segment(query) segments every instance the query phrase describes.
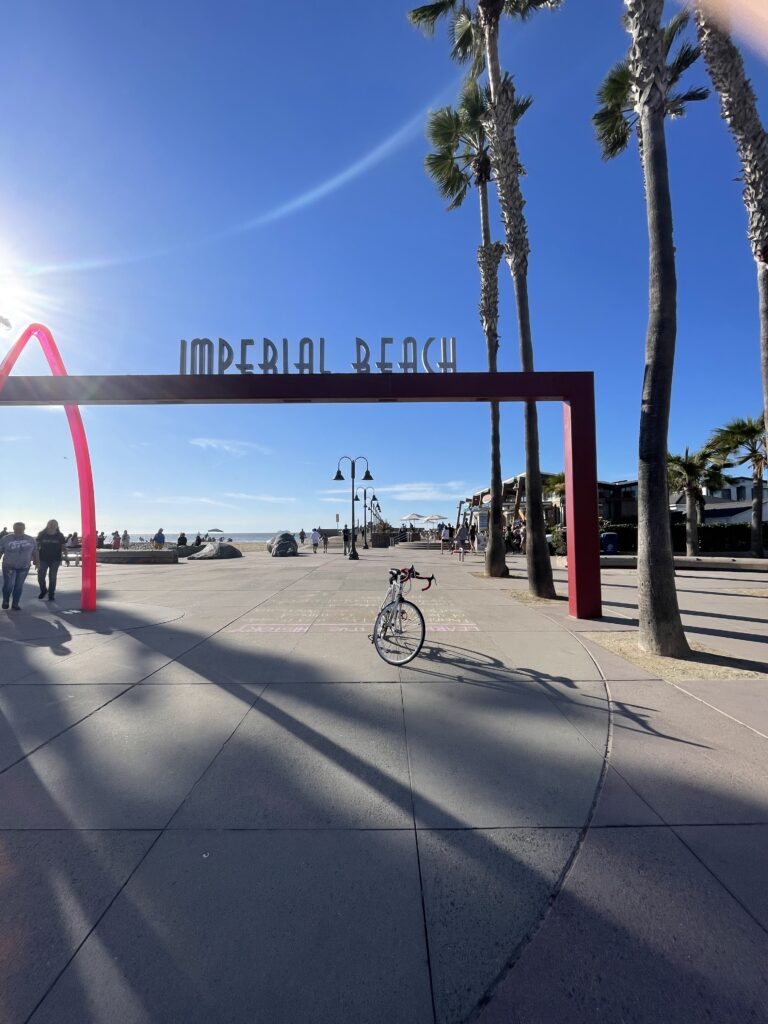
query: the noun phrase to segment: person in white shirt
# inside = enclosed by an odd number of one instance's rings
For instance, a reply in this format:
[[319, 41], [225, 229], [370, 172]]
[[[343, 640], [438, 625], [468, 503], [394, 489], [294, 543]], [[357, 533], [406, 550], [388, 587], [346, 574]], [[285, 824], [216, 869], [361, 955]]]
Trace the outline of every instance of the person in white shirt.
[[311, 541], [314, 555], [315, 553], [316, 555], [318, 548], [321, 539], [319, 531], [315, 527], [311, 534]]
[[442, 531], [441, 536], [441, 546], [440, 550], [442, 554], [445, 543], [449, 544], [449, 551], [450, 549], [450, 533], [449, 528], [447, 524], [445, 524]]

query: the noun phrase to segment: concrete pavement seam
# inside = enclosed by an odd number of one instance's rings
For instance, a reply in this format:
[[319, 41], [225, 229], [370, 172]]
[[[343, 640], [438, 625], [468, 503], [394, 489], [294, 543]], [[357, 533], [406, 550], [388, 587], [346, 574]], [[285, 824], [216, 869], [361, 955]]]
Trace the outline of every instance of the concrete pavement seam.
[[404, 696], [401, 681], [400, 688], [401, 708], [406, 757], [411, 805], [412, 824], [418, 873], [423, 927], [433, 1022], [433, 1024], [437, 1023], [437, 1015], [434, 990], [433, 977], [423, 881], [418, 831], [416, 824], [415, 807], [410, 751], [408, 740]]

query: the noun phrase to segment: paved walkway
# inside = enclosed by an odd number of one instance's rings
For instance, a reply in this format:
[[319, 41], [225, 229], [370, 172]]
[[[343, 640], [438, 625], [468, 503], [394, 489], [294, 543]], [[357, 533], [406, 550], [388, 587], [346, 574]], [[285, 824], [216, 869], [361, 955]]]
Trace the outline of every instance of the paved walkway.
[[[419, 568], [438, 573], [440, 588], [418, 596], [430, 628], [422, 657], [400, 671], [379, 660], [368, 639], [393, 555], [370, 550], [355, 564], [335, 554], [276, 560], [256, 554], [234, 562], [100, 568], [101, 611], [78, 614], [74, 570], [65, 574], [58, 606], [37, 601], [30, 584], [21, 614], [0, 618], [0, 1023], [59, 1024], [219, 1024], [368, 1024], [611, 1022], [765, 1022], [768, 1018], [768, 740], [768, 703], [764, 678], [669, 686], [579, 636], [596, 624], [573, 623], [558, 606], [528, 608], [509, 597], [525, 580], [484, 581], [479, 562], [420, 552]], [[680, 579], [687, 624], [715, 646], [765, 665], [765, 577], [691, 574]], [[606, 572], [606, 629], [633, 627], [634, 573]]]

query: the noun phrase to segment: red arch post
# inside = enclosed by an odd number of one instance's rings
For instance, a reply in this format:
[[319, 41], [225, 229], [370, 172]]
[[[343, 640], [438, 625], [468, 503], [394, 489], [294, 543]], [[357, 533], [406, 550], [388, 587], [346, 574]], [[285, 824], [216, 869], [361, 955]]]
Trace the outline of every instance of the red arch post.
[[[78, 405], [68, 404], [63, 406], [68, 420], [75, 453], [79, 485], [81, 509], [82, 567], [81, 610], [86, 611], [96, 610], [96, 524], [94, 491], [91, 461], [83, 422]], [[35, 323], [29, 325], [14, 344], [0, 364], [0, 388], [1, 392], [19, 356], [32, 337], [36, 337], [40, 344], [53, 376], [68, 376], [51, 331], [44, 325]]]

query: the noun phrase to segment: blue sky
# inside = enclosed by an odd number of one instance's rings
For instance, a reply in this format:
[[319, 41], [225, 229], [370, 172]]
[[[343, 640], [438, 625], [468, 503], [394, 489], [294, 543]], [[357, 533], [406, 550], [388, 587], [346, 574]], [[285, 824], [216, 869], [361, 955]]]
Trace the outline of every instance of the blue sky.
[[[348, 371], [356, 337], [455, 335], [460, 370], [485, 369], [484, 341], [477, 316], [478, 215], [473, 194], [462, 209], [448, 215], [423, 170], [426, 110], [454, 99], [462, 73], [449, 62], [444, 34], [427, 41], [406, 22], [407, 4], [297, 1], [289, 6], [241, 1], [113, 4], [32, 0], [4, 8], [0, 92], [0, 303], [20, 328], [26, 314], [51, 325], [70, 373], [176, 373], [180, 337], [326, 337], [330, 369]], [[348, 488], [331, 481], [340, 454], [368, 455], [382, 509], [392, 521], [409, 512], [450, 514], [461, 496], [487, 483], [488, 410], [481, 406], [387, 406], [96, 408], [84, 410], [95, 472], [98, 521], [105, 530], [307, 528], [349, 516]], [[592, 369], [596, 372], [599, 472], [607, 480], [634, 476], [647, 308], [647, 247], [641, 177], [635, 148], [610, 165], [602, 162], [590, 127], [597, 87], [606, 69], [626, 51], [621, 0], [570, 0], [561, 11], [503, 28], [501, 59], [536, 102], [519, 127], [531, 243], [530, 289], [536, 364], [539, 369]], [[679, 272], [679, 332], [670, 448], [701, 445], [712, 428], [732, 417], [758, 413], [760, 398], [755, 270], [746, 238], [736, 156], [714, 99], [668, 127]], [[79, 526], [74, 465], [62, 410], [0, 410], [0, 520], [39, 524], [56, 515], [69, 530]], [[504, 264], [500, 271], [501, 369], [518, 369], [512, 286]], [[557, 406], [541, 406], [542, 466], [555, 472], [562, 467], [562, 414]], [[523, 470], [522, 413], [510, 405], [503, 410], [503, 472], [506, 477]], [[768, 70], [748, 54], [749, 71], [768, 117]], [[40, 355], [30, 350], [16, 372], [47, 372]], [[690, 74], [689, 84], [708, 84], [703, 64]], [[10, 344], [15, 332], [0, 331], [0, 349]]]

